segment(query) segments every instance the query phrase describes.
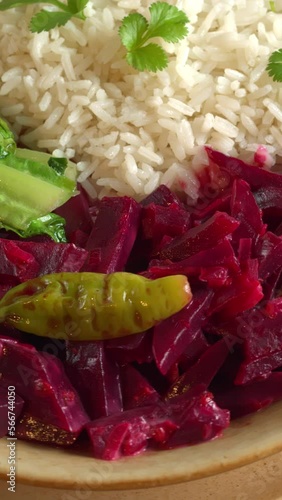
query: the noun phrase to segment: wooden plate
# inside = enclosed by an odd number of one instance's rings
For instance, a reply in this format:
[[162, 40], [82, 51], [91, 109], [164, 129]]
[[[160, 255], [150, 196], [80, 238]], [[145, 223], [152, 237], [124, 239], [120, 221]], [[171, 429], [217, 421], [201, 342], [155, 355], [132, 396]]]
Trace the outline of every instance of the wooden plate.
[[[224, 436], [211, 442], [189, 447], [184, 447], [168, 451], [148, 452], [140, 456], [128, 458], [113, 462], [102, 461], [93, 459], [90, 455], [79, 453], [74, 450], [55, 449], [29, 442], [22, 442], [18, 440], [16, 445], [17, 481], [30, 484], [55, 488], [76, 489], [110, 490], [142, 488], [184, 482], [209, 476], [239, 467], [275, 453], [282, 450], [282, 402], [273, 405], [267, 409], [234, 422], [225, 432]], [[7, 441], [5, 437], [0, 442], [0, 477], [7, 480], [8, 463], [8, 454]]]

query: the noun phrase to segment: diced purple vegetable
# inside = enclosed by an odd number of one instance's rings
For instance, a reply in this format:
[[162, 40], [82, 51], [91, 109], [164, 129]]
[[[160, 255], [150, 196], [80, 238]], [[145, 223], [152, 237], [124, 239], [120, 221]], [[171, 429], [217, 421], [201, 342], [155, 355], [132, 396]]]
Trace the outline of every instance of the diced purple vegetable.
[[225, 171], [230, 177], [230, 181], [235, 178], [243, 179], [245, 181], [250, 185], [253, 190], [263, 189], [271, 187], [282, 188], [282, 176], [276, 173], [246, 163], [238, 158], [231, 157], [217, 151], [209, 147], [205, 147], [206, 152], [211, 163], [211, 169], [213, 169], [214, 165], [218, 166], [221, 170]]
[[120, 414], [94, 421], [87, 425], [87, 430], [91, 441], [94, 457], [103, 459], [112, 460], [129, 455], [135, 455], [143, 451], [149, 446], [167, 448], [182, 445], [192, 444], [214, 438], [221, 434], [222, 430], [229, 425], [229, 412], [218, 408], [209, 393], [202, 393], [201, 395], [189, 398], [185, 395], [174, 398], [170, 401], [126, 411]]
[[87, 430], [91, 443], [94, 457], [109, 460], [114, 460], [123, 456], [134, 455], [138, 454], [146, 450], [149, 440], [156, 434], [158, 440], [160, 435], [162, 439], [167, 439], [172, 432], [176, 430], [177, 425], [173, 423], [170, 417], [167, 413], [164, 404], [158, 402], [157, 404], [128, 410], [122, 413], [105, 418], [96, 420], [87, 425]]
[[191, 207], [191, 211], [195, 219], [200, 220], [204, 220], [214, 215], [217, 211], [224, 212], [230, 214], [230, 205], [232, 190], [229, 188], [224, 190], [217, 193], [215, 198], [209, 193], [204, 193], [204, 195], [198, 199], [195, 207]]
[[240, 238], [238, 248], [238, 258], [241, 264], [245, 262], [250, 260], [252, 256], [252, 252], [253, 242], [251, 238]]
[[[7, 387], [6, 389], [0, 387], [0, 438], [5, 436], [8, 432], [8, 410], [9, 412], [8, 403], [8, 397], [9, 395]], [[23, 399], [16, 394], [13, 397], [13, 391], [12, 394], [9, 407], [12, 408], [12, 412], [16, 422], [21, 414], [24, 405]], [[1, 352], [0, 355], [1, 358]], [[12, 405], [11, 403], [12, 400]]]
[[230, 411], [232, 419], [240, 417], [257, 411], [268, 406], [274, 402], [282, 399], [282, 372], [275, 372], [270, 374], [267, 379], [239, 386], [230, 386], [220, 391], [215, 391], [215, 402], [221, 407], [228, 408]]
[[169, 389], [167, 396], [169, 398], [182, 394], [193, 387], [199, 385], [203, 386], [206, 391], [210, 384], [229, 354], [229, 347], [224, 338], [207, 348], [207, 349], [193, 366], [188, 369]]
[[57, 208], [55, 212], [66, 220], [66, 224], [65, 228], [66, 234], [68, 241], [74, 242], [74, 233], [79, 230], [89, 235], [91, 231], [92, 227], [92, 222], [89, 211], [89, 206], [87, 198], [85, 192], [80, 188], [79, 194], [75, 196], [70, 198], [62, 207]]
[[260, 279], [265, 280], [275, 273], [281, 269], [282, 255], [282, 237], [277, 236], [269, 231], [264, 236], [260, 241], [260, 245], [258, 249], [258, 255], [260, 260], [259, 271], [259, 275]]
[[177, 203], [171, 203], [168, 207], [151, 203], [142, 209], [142, 218], [141, 222], [142, 226], [142, 233], [145, 239], [152, 239], [154, 243], [154, 251], [156, 251], [158, 245], [163, 239], [164, 235], [172, 237], [178, 236], [183, 234], [191, 227], [190, 214]]
[[95, 266], [90, 260], [83, 270], [104, 273], [109, 273], [119, 271], [123, 271], [137, 235], [141, 210], [140, 205], [130, 197], [111, 197], [113, 198], [104, 197], [100, 202], [98, 206], [98, 212], [94, 222], [93, 227], [87, 242], [86, 248], [90, 253], [90, 258], [92, 253], [101, 252], [100, 261]]
[[0, 239], [0, 276], [16, 277], [17, 283], [29, 280], [41, 275], [52, 273], [65, 272], [79, 272], [82, 268], [87, 258], [88, 253], [85, 249], [77, 248], [74, 244], [47, 242], [44, 243], [40, 242], [16, 241], [4, 239]]
[[213, 295], [212, 291], [201, 290], [196, 292], [188, 305], [180, 311], [158, 325], [154, 328], [153, 339], [153, 352], [156, 363], [161, 373], [165, 375], [173, 365], [180, 357], [197, 336], [199, 330], [203, 327], [207, 311]]
[[[1, 337], [1, 343], [4, 349], [0, 358], [0, 371], [2, 375], [0, 386], [6, 388], [11, 385], [15, 386], [18, 394], [25, 402], [24, 412], [23, 416], [28, 415], [44, 424], [54, 426], [64, 432], [66, 439], [70, 435], [77, 437], [89, 419], [83, 408], [78, 395], [65, 374], [62, 363], [55, 357], [37, 352], [35, 347], [12, 340], [6, 340]], [[38, 427], [36, 433], [30, 434], [26, 432], [25, 437], [40, 441], [44, 440], [45, 427]], [[22, 425], [21, 430], [21, 436], [24, 436], [24, 430]], [[53, 442], [57, 442], [55, 436]]]
[[120, 382], [120, 374], [117, 364], [109, 360], [107, 354], [103, 341], [94, 341], [92, 342], [67, 342], [66, 349], [66, 360], [65, 364], [66, 372], [71, 382], [80, 395], [81, 400], [86, 410], [92, 419], [110, 415], [114, 413], [122, 411], [122, 398]]
[[187, 444], [194, 444], [210, 440], [222, 435], [222, 431], [229, 426], [230, 420], [230, 411], [219, 408], [213, 399], [213, 395], [208, 392], [204, 392], [197, 397], [190, 399], [188, 393], [171, 399], [169, 403], [174, 416], [175, 422], [178, 426], [176, 430], [161, 447], [168, 449]]
[[241, 365], [235, 380], [235, 384], [244, 384], [253, 380], [260, 380], [268, 377], [272, 370], [282, 365], [282, 332], [281, 328], [282, 320], [282, 298], [279, 297], [268, 302], [259, 309], [250, 311], [237, 318], [236, 323], [240, 328], [238, 330], [241, 340], [243, 339], [243, 345], [244, 359]]
[[228, 271], [232, 273], [238, 273], [240, 270], [240, 266], [230, 242], [226, 237], [219, 242], [217, 246], [199, 252], [183, 260], [177, 262], [173, 262], [168, 260], [152, 260], [149, 265], [148, 271], [143, 274], [153, 279], [173, 274], [183, 274], [189, 277], [199, 275], [203, 272], [215, 266], [223, 266]]
[[192, 342], [184, 352], [180, 358], [178, 363], [181, 370], [183, 372], [187, 371], [200, 357], [207, 349], [210, 345], [202, 331], [199, 329], [196, 333]]
[[271, 213], [275, 213], [281, 215], [282, 205], [282, 186], [276, 186], [272, 185], [268, 186], [266, 185], [255, 191], [254, 196], [257, 204], [260, 209], [263, 210], [271, 211]]
[[105, 340], [104, 345], [108, 351], [110, 356], [112, 360], [122, 365], [129, 363], [136, 362], [139, 364], [145, 363], [149, 363], [153, 360], [152, 347], [152, 330], [148, 330], [150, 331], [140, 333], [135, 335], [114, 339]]
[[226, 236], [232, 234], [239, 225], [239, 222], [225, 213], [221, 212], [216, 212], [214, 216], [213, 216], [205, 222], [187, 231], [184, 235], [174, 238], [173, 241], [161, 250], [160, 255], [160, 259], [180, 260], [185, 259], [201, 251], [214, 247]]
[[141, 201], [140, 204], [144, 207], [152, 203], [165, 207], [167, 207], [174, 203], [181, 205], [181, 204], [177, 196], [166, 186], [162, 184], [154, 191]]
[[231, 202], [231, 216], [240, 222], [240, 226], [235, 230], [232, 236], [232, 242], [237, 248], [242, 238], [248, 238], [252, 239], [254, 249], [259, 238], [265, 233], [266, 227], [263, 223], [261, 211], [258, 207], [248, 184], [244, 181], [240, 179], [234, 179]]
[[207, 286], [212, 289], [219, 288], [230, 285], [232, 282], [232, 278], [227, 268], [222, 267], [218, 266], [214, 266], [207, 269], [203, 268], [201, 270], [199, 278], [200, 281], [207, 283]]
[[220, 315], [221, 319], [231, 319], [243, 311], [250, 309], [258, 304], [263, 297], [262, 287], [258, 278], [258, 264], [257, 259], [251, 259], [245, 263], [245, 269], [233, 278], [232, 282], [228, 287], [224, 287], [216, 292], [212, 300], [212, 303], [210, 307], [210, 314], [215, 314]]
[[[0, 239], [0, 272], [2, 279], [6, 275], [14, 277], [17, 283], [25, 281], [38, 275], [40, 268], [40, 266], [35, 257], [31, 252], [21, 246], [21, 242], [4, 239]], [[35, 245], [32, 242], [30, 246]]]
[[150, 384], [132, 365], [129, 364], [122, 367], [121, 368], [122, 393], [123, 399], [123, 404], [125, 411], [133, 408], [140, 407], [155, 403], [160, 400], [160, 396], [157, 392]]

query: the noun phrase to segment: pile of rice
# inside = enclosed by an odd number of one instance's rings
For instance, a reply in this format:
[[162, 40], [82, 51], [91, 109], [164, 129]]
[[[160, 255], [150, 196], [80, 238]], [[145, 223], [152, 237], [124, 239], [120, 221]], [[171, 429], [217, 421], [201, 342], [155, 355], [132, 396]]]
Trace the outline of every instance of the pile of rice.
[[145, 0], [90, 0], [85, 10], [86, 21], [72, 20], [64, 27], [39, 34], [31, 34], [27, 25], [33, 13], [38, 11], [38, 6], [27, 6], [0, 13], [0, 113], [11, 125], [21, 144], [31, 148], [46, 150], [60, 156], [64, 155], [78, 162], [79, 180], [93, 197], [119, 193], [139, 198], [148, 194], [162, 182], [173, 188], [182, 186], [192, 198], [196, 198], [198, 186], [195, 173], [198, 163], [195, 158], [201, 146], [207, 143], [225, 153], [239, 155], [246, 151], [254, 152], [259, 144], [265, 144], [271, 156], [282, 154], [282, 85], [273, 82], [265, 70], [270, 53], [282, 46], [282, 0], [275, 2], [276, 13], [271, 12], [269, 0], [182, 0], [169, 2], [184, 10], [190, 19], [189, 36], [178, 44], [161, 43], [170, 55], [168, 68], [159, 73], [139, 72], [128, 66], [124, 58], [125, 51], [118, 36], [118, 28], [124, 16], [135, 10], [149, 18], [148, 7], [152, 2]]

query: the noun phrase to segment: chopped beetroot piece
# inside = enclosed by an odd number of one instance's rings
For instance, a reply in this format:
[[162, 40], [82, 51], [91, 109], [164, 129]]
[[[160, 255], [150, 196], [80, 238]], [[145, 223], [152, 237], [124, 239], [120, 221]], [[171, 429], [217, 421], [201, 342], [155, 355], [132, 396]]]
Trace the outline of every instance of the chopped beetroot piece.
[[178, 426], [171, 421], [170, 415], [167, 414], [166, 407], [163, 403], [156, 403], [156, 404], [125, 411], [119, 414], [104, 418], [95, 420], [86, 426], [92, 446], [94, 457], [107, 460], [114, 460], [124, 456], [135, 455], [142, 452], [147, 448], [149, 440], [156, 435], [156, 442], [165, 441]]
[[241, 273], [234, 277], [231, 284], [227, 287], [225, 287], [216, 291], [210, 307], [210, 314], [216, 313], [219, 314], [222, 320], [235, 317], [236, 315], [253, 307], [263, 298], [262, 288], [258, 276], [258, 264], [257, 259], [251, 259], [243, 264], [245, 268]]
[[163, 321], [154, 328], [153, 339], [153, 352], [156, 363], [159, 369], [162, 374], [167, 374], [168, 371], [184, 352], [193, 341], [197, 335], [199, 329], [203, 326], [208, 309], [213, 295], [212, 291], [200, 290], [194, 294], [190, 303], [178, 313]]
[[184, 352], [180, 358], [178, 363], [181, 370], [183, 372], [187, 371], [200, 357], [207, 349], [210, 345], [207, 340], [201, 329], [196, 332], [194, 339], [188, 347]]
[[125, 271], [132, 272], [137, 274], [141, 273], [147, 269], [150, 260], [152, 255], [153, 249], [153, 240], [145, 240], [142, 235], [141, 227], [140, 227], [134, 244], [131, 252], [129, 256], [125, 267]]
[[80, 395], [81, 400], [86, 410], [92, 419], [110, 415], [114, 413], [122, 411], [122, 400], [119, 369], [116, 363], [109, 360], [104, 346], [103, 341], [95, 341], [91, 342], [67, 342], [66, 349], [66, 359], [65, 366], [67, 374], [71, 382]]
[[178, 362], [177, 362], [173, 364], [166, 374], [166, 379], [167, 379], [169, 384], [172, 384], [179, 378], [180, 374]]
[[243, 352], [242, 343], [238, 343], [238, 339], [236, 337], [229, 335], [224, 335], [223, 339], [227, 347], [229, 352], [224, 362], [220, 368], [209, 386], [209, 390], [214, 394], [224, 390], [228, 386], [233, 386], [236, 377], [241, 364], [244, 358]]
[[268, 279], [263, 282], [264, 301], [268, 301], [274, 299], [279, 292], [279, 285], [282, 273], [282, 267], [272, 274], [271, 275]]
[[[62, 363], [54, 357], [46, 353], [43, 354], [36, 351], [35, 347], [12, 340], [5, 340], [2, 336], [1, 343], [4, 347], [0, 360], [0, 371], [2, 374], [0, 386], [6, 388], [11, 385], [16, 386], [17, 394], [25, 401], [24, 414], [28, 414], [46, 424], [53, 425], [69, 433], [79, 433], [85, 424], [89, 421], [89, 417], [85, 413], [78, 395], [65, 374]], [[40, 438], [39, 434], [36, 434], [34, 439]]]
[[86, 248], [90, 253], [100, 251], [101, 255], [100, 261], [95, 267], [91, 261], [85, 266], [84, 270], [96, 272], [109, 273], [124, 270], [128, 258], [136, 238], [138, 229], [141, 209], [140, 205], [136, 201], [131, 198], [125, 196], [123, 197], [104, 197], [99, 203], [98, 213], [95, 220], [87, 243]]
[[162, 447], [167, 449], [176, 447], [182, 445], [194, 444], [210, 440], [222, 435], [222, 431], [230, 425], [230, 414], [228, 410], [219, 408], [213, 398], [212, 394], [208, 392], [204, 392], [197, 397], [191, 398], [186, 394], [172, 398], [169, 402], [174, 417], [174, 421], [178, 427], [165, 442]]
[[129, 364], [122, 367], [121, 370], [122, 392], [124, 409], [126, 410], [155, 403], [160, 400], [160, 396], [157, 392], [149, 383], [132, 365]]
[[145, 363], [138, 365], [138, 370], [155, 389], [161, 396], [165, 395], [170, 385], [171, 385], [168, 377], [163, 375], [158, 368], [154, 359], [151, 363]]
[[214, 216], [213, 216], [205, 222], [187, 231], [184, 235], [177, 237], [169, 244], [160, 251], [160, 259], [180, 260], [185, 259], [199, 252], [213, 247], [220, 243], [221, 240], [226, 236], [233, 233], [240, 223], [233, 218], [222, 212], [216, 212]]
[[257, 190], [254, 194], [258, 207], [262, 210], [267, 210], [271, 209], [275, 213], [281, 215], [282, 205], [282, 186], [275, 186], [271, 185], [269, 186], [264, 186]]
[[172, 204], [177, 204], [181, 205], [181, 204], [178, 198], [168, 187], [164, 185], [160, 185], [158, 188], [141, 201], [140, 204], [144, 207], [152, 203], [166, 207], [167, 207]]
[[251, 259], [252, 253], [252, 249], [253, 243], [251, 238], [242, 238], [239, 240], [238, 253], [238, 258], [241, 264], [244, 261], [249, 261], [247, 260]]
[[[16, 329], [1, 325], [0, 340], [0, 344], [2, 341], [8, 341], [17, 343], [18, 341], [25, 343], [24, 339], [25, 335], [24, 333], [17, 330]], [[0, 386], [1, 384], [1, 376], [0, 378]], [[26, 342], [27, 344], [30, 342]]]
[[282, 224], [281, 222], [275, 230], [275, 235], [280, 236], [282, 236]]
[[[0, 252], [7, 252], [6, 255], [10, 262], [14, 262], [10, 260], [8, 250], [10, 244], [13, 244], [13, 248], [18, 247], [19, 251], [30, 255], [36, 261], [36, 267], [28, 268], [28, 262], [27, 265], [27, 270], [24, 276], [24, 281], [31, 279], [37, 276], [51, 273], [66, 272], [79, 272], [82, 268], [88, 256], [88, 252], [81, 248], [77, 248], [74, 244], [49, 242], [42, 243], [23, 241], [0, 240]], [[14, 273], [18, 273], [16, 267], [14, 267]], [[2, 258], [0, 258], [0, 262], [2, 262]]]
[[253, 190], [257, 190], [261, 188], [277, 187], [282, 188], [282, 175], [246, 163], [238, 158], [228, 156], [209, 147], [205, 147], [212, 169], [215, 165], [225, 172], [232, 178], [239, 178], [245, 180]]
[[230, 285], [232, 282], [232, 278], [227, 268], [222, 267], [218, 266], [212, 266], [214, 267], [206, 268], [202, 268], [200, 273], [199, 280], [207, 283], [208, 287], [211, 288], [219, 288], [221, 287]]
[[89, 235], [91, 231], [92, 226], [92, 222], [89, 211], [89, 206], [87, 198], [85, 192], [80, 188], [79, 194], [75, 196], [70, 198], [65, 204], [55, 210], [56, 213], [65, 219], [66, 223], [65, 230], [68, 241], [72, 241], [74, 244], [73, 237], [73, 233], [79, 230]]
[[229, 347], [223, 338], [214, 344], [208, 347], [196, 363], [185, 372], [169, 389], [167, 396], [169, 398], [182, 394], [186, 391], [194, 386], [203, 385], [206, 390], [226, 359], [229, 353]]
[[231, 414], [232, 419], [240, 417], [257, 411], [268, 406], [274, 402], [282, 399], [282, 372], [274, 372], [276, 373], [271, 373], [267, 379], [239, 386], [227, 386], [225, 389], [216, 391], [214, 396], [217, 404], [221, 407], [228, 408]]
[[89, 252], [89, 256], [85, 265], [83, 269], [83, 271], [91, 270], [98, 269], [101, 264], [102, 258], [102, 252], [101, 248], [98, 248]]
[[[8, 432], [8, 412], [11, 411], [11, 413], [15, 419], [17, 421], [22, 411], [24, 404], [23, 399], [13, 392], [9, 391], [6, 387], [5, 389], [0, 387], [0, 438], [5, 436]], [[9, 403], [9, 409], [8, 406], [8, 401]], [[11, 395], [9, 398], [9, 393]], [[1, 357], [1, 352], [0, 355]]]
[[129, 336], [124, 337], [116, 339], [111, 339], [104, 341], [104, 345], [108, 351], [111, 359], [117, 362], [122, 365], [134, 362], [137, 362], [138, 364], [145, 363], [149, 363], [153, 360], [152, 347], [152, 329], [147, 332], [143, 332], [135, 335]]
[[20, 246], [20, 242], [6, 239], [0, 239], [0, 273], [2, 277], [1, 281], [5, 279], [5, 276], [9, 276], [13, 277], [17, 280], [15, 284], [25, 281], [38, 275], [40, 267], [34, 255], [29, 251]]
[[74, 231], [73, 231], [68, 239], [69, 243], [72, 243], [77, 246], [81, 248], [85, 248], [86, 245], [88, 240], [89, 235], [83, 231], [79, 229], [78, 229]]
[[[42, 336], [39, 336], [22, 332], [17, 332], [21, 334], [20, 338], [15, 337], [23, 343], [30, 345], [36, 348], [36, 350], [43, 353], [47, 353], [58, 358], [59, 359], [64, 362], [65, 361], [66, 341], [60, 339], [50, 338]], [[14, 338], [15, 334], [11, 332], [10, 337]], [[0, 337], [0, 343], [1, 341], [1, 335]]]
[[232, 236], [232, 242], [238, 247], [241, 238], [248, 238], [252, 239], [254, 248], [257, 241], [266, 231], [266, 226], [263, 224], [261, 212], [258, 207], [248, 184], [244, 181], [240, 179], [234, 179], [233, 186], [231, 204], [231, 216], [240, 222], [240, 226], [235, 230]]
[[164, 235], [172, 237], [178, 236], [183, 234], [191, 227], [190, 218], [190, 214], [177, 203], [173, 203], [168, 206], [162, 206], [151, 203], [142, 209], [142, 222], [143, 235], [145, 239], [153, 239], [155, 245], [163, 239]]
[[282, 237], [277, 236], [271, 232], [269, 230], [260, 241], [260, 245], [258, 251], [260, 261], [259, 270], [259, 275], [260, 279], [265, 280], [268, 278], [274, 273], [278, 272], [281, 268], [282, 250]]
[[216, 194], [216, 198], [214, 200], [214, 194], [210, 193], [205, 193], [199, 197], [195, 206], [191, 209], [193, 216], [199, 220], [203, 220], [209, 218], [214, 215], [217, 211], [229, 213], [230, 215], [230, 205], [232, 190], [229, 188]]
[[63, 446], [70, 446], [76, 441], [82, 430], [72, 431], [67, 431], [52, 424], [46, 422], [30, 413], [23, 411], [23, 412], [17, 422], [16, 427], [16, 437], [22, 439], [32, 441], [37, 441], [48, 444]]
[[202, 273], [203, 269], [208, 269], [217, 266], [222, 267], [222, 266], [233, 274], [240, 272], [240, 266], [230, 242], [225, 238], [219, 242], [217, 246], [206, 250], [200, 251], [188, 258], [177, 262], [172, 262], [168, 260], [161, 261], [159, 260], [152, 260], [149, 265], [148, 272], [142, 273], [154, 279], [173, 274], [183, 274], [187, 276], [196, 276]]
[[193, 397], [186, 394], [176, 397], [169, 401], [125, 411], [125, 412], [105, 418], [96, 420], [90, 423], [86, 427], [91, 441], [94, 458], [112, 460], [129, 455], [134, 455], [143, 451], [149, 446], [165, 448], [196, 443], [214, 438], [221, 434], [222, 430], [229, 425], [229, 411], [218, 408], [209, 393], [203, 393]]
[[258, 380], [266, 378], [270, 375], [271, 371], [282, 365], [282, 333], [281, 329], [282, 319], [282, 298], [280, 297], [268, 302], [256, 310], [251, 310], [236, 318], [232, 325], [228, 328], [230, 333], [238, 337], [238, 341], [243, 343], [243, 347], [244, 359], [239, 369], [237, 376], [235, 380], [235, 384], [244, 384], [253, 380]]

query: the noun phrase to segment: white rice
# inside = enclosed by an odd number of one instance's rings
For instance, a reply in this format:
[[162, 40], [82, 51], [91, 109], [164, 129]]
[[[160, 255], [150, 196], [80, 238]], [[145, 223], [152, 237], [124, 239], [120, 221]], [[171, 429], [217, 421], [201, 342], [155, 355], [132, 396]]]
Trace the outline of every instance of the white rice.
[[78, 162], [78, 179], [92, 196], [124, 194], [139, 198], [148, 194], [162, 182], [173, 188], [183, 187], [192, 199], [197, 197], [198, 186], [195, 173], [201, 163], [196, 157], [202, 145], [208, 144], [226, 153], [234, 155], [247, 155], [256, 151], [258, 145], [263, 144], [274, 157], [282, 155], [282, 85], [273, 82], [265, 70], [269, 55], [282, 45], [282, 0], [275, 0], [276, 12], [271, 12], [268, 0], [177, 0], [168, 2], [184, 10], [190, 19], [189, 33], [186, 39], [177, 44], [162, 43], [169, 55], [169, 68], [157, 73], [139, 72], [128, 66], [124, 58], [124, 51], [118, 35], [118, 28], [123, 17], [135, 10], [148, 17], [148, 7], [153, 2], [146, 0], [90, 0], [85, 10], [87, 21], [72, 19], [66, 26], [38, 34], [31, 34], [28, 29], [29, 19], [39, 8], [32, 5], [0, 12], [0, 113], [11, 125], [17, 137], [25, 147], [44, 149], [60, 156], [64, 155]]

